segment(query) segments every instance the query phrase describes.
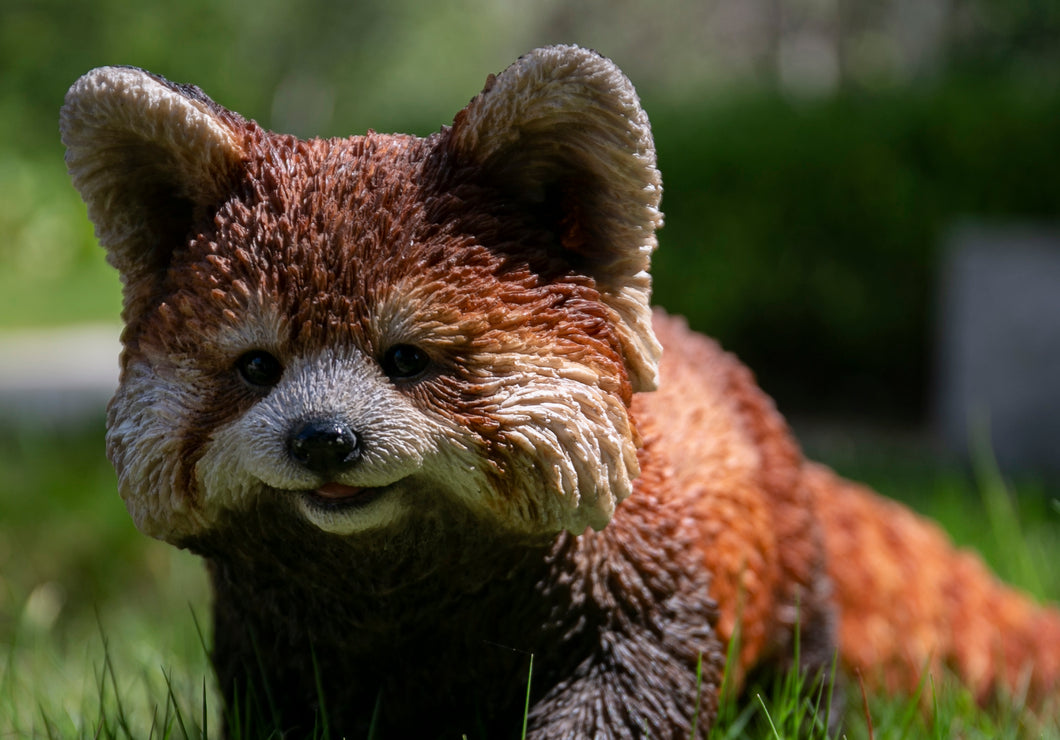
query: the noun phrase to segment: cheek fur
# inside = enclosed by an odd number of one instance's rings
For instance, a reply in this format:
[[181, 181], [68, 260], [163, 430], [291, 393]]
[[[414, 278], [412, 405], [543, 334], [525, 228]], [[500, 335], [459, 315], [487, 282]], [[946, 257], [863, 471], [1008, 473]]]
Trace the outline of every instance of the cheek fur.
[[182, 463], [185, 440], [180, 431], [186, 420], [190, 391], [180, 380], [161, 380], [147, 363], [134, 361], [126, 364], [122, 385], [108, 408], [107, 450], [118, 476], [119, 491], [137, 527], [148, 535], [171, 542], [202, 530], [209, 523], [190, 475]]
[[498, 427], [493, 436], [493, 454], [500, 462], [493, 503], [514, 528], [541, 531], [565, 529], [579, 534], [587, 528], [601, 529], [609, 522], [617, 504], [632, 492], [632, 482], [639, 473], [634, 430], [624, 402], [583, 377], [591, 371], [581, 366], [562, 373], [540, 374], [540, 367], [513, 378], [499, 395], [491, 416]]

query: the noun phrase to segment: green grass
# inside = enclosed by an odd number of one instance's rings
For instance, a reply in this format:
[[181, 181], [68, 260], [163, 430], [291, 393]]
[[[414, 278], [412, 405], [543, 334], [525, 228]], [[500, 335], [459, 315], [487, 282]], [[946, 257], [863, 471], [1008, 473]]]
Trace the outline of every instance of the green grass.
[[[208, 591], [204, 574], [198, 559], [142, 536], [134, 530], [115, 491], [114, 475], [104, 458], [101, 421], [82, 431], [10, 430], [0, 432], [0, 666], [0, 737], [198, 738], [219, 736], [221, 715], [204, 645], [208, 639]], [[1060, 573], [1048, 564], [1060, 562], [1060, 509], [1040, 484], [1020, 482], [1016, 499], [989, 465], [977, 485], [968, 475], [877, 446], [868, 456], [836, 455], [836, 466], [940, 519], [961, 543], [973, 545], [1008, 579], [1054, 601], [1060, 594]], [[856, 682], [849, 683], [843, 734], [850, 738], [951, 738], [1042, 737], [1060, 740], [1060, 726], [1024, 727], [1025, 717], [1002, 708], [985, 713], [964, 692], [949, 685], [925, 684], [922, 698], [870, 696], [865, 710]], [[815, 709], [828, 705], [829, 695], [806, 684], [803, 677], [793, 675], [748, 690], [739, 701], [727, 696], [712, 737], [827, 737], [826, 729], [815, 717]]]
[[[87, 429], [75, 431], [7, 430], [0, 433], [0, 601], [0, 737], [148, 737], [151, 727], [176, 721], [173, 695], [188, 727], [201, 725], [203, 681], [211, 680], [207, 657], [192, 617], [192, 609], [204, 621], [209, 608], [206, 578], [197, 558], [141, 536], [132, 525], [117, 494], [114, 474], [104, 457], [101, 420]], [[125, 736], [119, 730], [123, 723], [134, 731]], [[216, 711], [210, 688], [209, 712]]]

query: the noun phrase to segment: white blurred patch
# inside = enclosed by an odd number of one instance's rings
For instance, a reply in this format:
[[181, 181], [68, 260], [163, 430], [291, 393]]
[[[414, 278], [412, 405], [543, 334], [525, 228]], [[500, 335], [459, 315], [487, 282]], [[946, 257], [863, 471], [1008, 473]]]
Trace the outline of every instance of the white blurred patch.
[[33, 589], [26, 601], [22, 614], [22, 623], [33, 629], [43, 632], [50, 630], [60, 615], [65, 602], [65, 595], [59, 585], [49, 581], [40, 584]]
[[823, 34], [808, 31], [792, 34], [784, 38], [780, 44], [778, 52], [778, 72], [781, 85], [786, 89], [798, 94], [823, 96], [832, 93], [840, 83], [840, 70], [838, 49], [834, 40]]

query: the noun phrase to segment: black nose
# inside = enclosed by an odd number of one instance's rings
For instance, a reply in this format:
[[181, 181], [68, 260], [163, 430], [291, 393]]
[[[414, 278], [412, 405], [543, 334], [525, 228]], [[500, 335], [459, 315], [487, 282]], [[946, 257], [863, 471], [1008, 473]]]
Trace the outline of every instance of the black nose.
[[353, 465], [360, 455], [361, 447], [357, 434], [341, 421], [313, 419], [301, 423], [295, 426], [288, 437], [287, 446], [291, 458], [310, 471], [323, 475], [339, 472]]

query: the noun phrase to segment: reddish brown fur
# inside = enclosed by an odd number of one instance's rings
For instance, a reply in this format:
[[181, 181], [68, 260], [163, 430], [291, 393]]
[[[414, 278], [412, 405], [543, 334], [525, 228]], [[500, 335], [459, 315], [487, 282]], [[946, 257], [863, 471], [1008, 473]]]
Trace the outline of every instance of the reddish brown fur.
[[[720, 607], [719, 631], [724, 640], [730, 639], [740, 621], [740, 675], [767, 657], [789, 648], [798, 604], [804, 626], [825, 616], [822, 601], [827, 595], [823, 576], [824, 554], [810, 496], [800, 481], [801, 455], [771, 403], [754, 384], [750, 373], [733, 358], [672, 319], [657, 317], [656, 330], [668, 352], [664, 353], [659, 392], [637, 397], [634, 410], [646, 438], [666, 435], [656, 448], [672, 472], [671, 495], [680, 496], [680, 509], [687, 510], [700, 524], [703, 561], [714, 577], [712, 592]], [[830, 630], [829, 620], [813, 629]]]
[[[689, 737], [698, 704], [697, 735], [705, 736], [715, 712], [726, 644], [738, 640], [731, 678], [791, 667], [798, 643], [801, 668], [826, 672], [838, 645], [841, 662], [884, 690], [914, 692], [927, 671], [953, 670], [982, 700], [1025, 688], [1033, 707], [1048, 707], [1060, 684], [1060, 614], [998, 584], [974, 556], [957, 551], [935, 526], [804, 459], [781, 417], [744, 366], [678, 320], [656, 313], [652, 327], [665, 349], [656, 393], [633, 393], [651, 384], [656, 348], [647, 323], [645, 266], [657, 220], [658, 181], [643, 114], [618, 70], [585, 51], [560, 47], [491, 82], [453, 125], [428, 139], [386, 135], [308, 141], [274, 135], [210, 102], [201, 92], [121, 69], [90, 77], [63, 114], [72, 170], [125, 285], [123, 385], [111, 409], [109, 446], [124, 496], [142, 528], [205, 556], [216, 591], [214, 662], [226, 700], [256, 732], [275, 726], [306, 734], [325, 712], [334, 731], [364, 733], [375, 711], [386, 737], [512, 733], [521, 714], [527, 655], [535, 655], [529, 724], [532, 737]], [[396, 482], [356, 484], [412, 503], [399, 519], [339, 534], [308, 518], [297, 502], [323, 484], [266, 484], [254, 455], [287, 455], [270, 428], [293, 420], [251, 416], [283, 390], [244, 383], [234, 368], [246, 350], [267, 350], [285, 367], [315, 367], [314, 383], [351, 356], [338, 382], [382, 400], [383, 412], [432, 433], [441, 418], [459, 448], [447, 473], [482, 472], [455, 497], [447, 482], [406, 473]], [[594, 459], [602, 470], [636, 444], [641, 477], [601, 532], [552, 521], [556, 497], [585, 498], [585, 489], [551, 491], [558, 443], [584, 447], [572, 464]], [[431, 355], [430, 369], [416, 379], [385, 378], [382, 355], [396, 343], [414, 343]], [[558, 420], [514, 404], [526, 386], [573, 405]], [[525, 122], [495, 100], [524, 87], [544, 101]], [[621, 465], [607, 484], [618, 501], [630, 487]], [[295, 391], [341, 405], [318, 384]], [[132, 101], [160, 119], [127, 118]], [[525, 419], [541, 427], [518, 436]], [[589, 136], [570, 121], [592, 123]]]
[[[232, 361], [226, 354], [211, 356], [211, 344], [220, 331], [236, 329], [266, 301], [282, 320], [287, 334], [275, 351], [281, 357], [349, 343], [378, 358], [391, 339], [381, 333], [390, 314], [400, 314], [423, 335], [422, 343], [443, 361], [444, 370], [413, 392], [477, 432], [503, 474], [505, 452], [487, 408], [476, 404], [480, 385], [502, 379], [494, 354], [499, 346], [537, 346], [550, 356], [567, 356], [594, 367], [613, 384], [607, 390], [629, 401], [632, 395], [608, 316], [591, 281], [540, 247], [554, 239], [525, 215], [497, 202], [497, 196], [434, 153], [436, 141], [376, 133], [349, 139], [304, 141], [265, 133], [252, 122], [241, 122], [249, 165], [230, 198], [188, 247], [176, 252], [159, 292], [166, 299], [153, 310], [131, 317], [124, 340], [157, 357], [185, 355], [218, 373]], [[234, 380], [202, 404], [203, 414], [189, 420], [179, 434], [185, 441], [183, 489], [194, 496], [193, 474], [205, 433], [246, 410], [256, 396]], [[231, 245], [248, 244], [232, 254]]]
[[884, 690], [912, 692], [928, 674], [941, 681], [952, 670], [981, 701], [997, 698], [1019, 701], [1025, 696], [1031, 707], [1055, 704], [1060, 683], [1060, 616], [1056, 609], [1042, 609], [1025, 596], [999, 583], [974, 553], [957, 550], [938, 526], [856, 484], [845, 481], [820, 466], [809, 466], [805, 476], [815, 495], [829, 553], [836, 605], [843, 616], [839, 635], [842, 660]]
[[[942, 681], [951, 670], [983, 701], [1003, 696], [1039, 707], [1055, 701], [1060, 681], [1060, 611], [1038, 607], [1029, 598], [997, 582], [974, 553], [959, 551], [937, 526], [818, 465], [804, 462], [782, 420], [745, 368], [713, 344], [662, 317], [655, 326], [666, 348], [680, 348], [664, 355], [661, 391], [634, 400], [641, 429], [652, 430], [652, 419], [664, 419], [667, 443], [658, 445], [674, 469], [671, 490], [684, 492], [684, 506], [700, 516], [704, 561], [715, 578], [711, 593], [719, 603], [719, 633], [728, 640], [740, 621], [741, 674], [773, 652], [791, 629], [791, 607], [800, 597], [802, 611], [821, 598], [833, 604], [837, 615], [841, 664], [863, 676], [869, 685], [889, 692], [915, 693], [928, 674]], [[830, 586], [821, 581], [821, 569], [826, 563]]]

